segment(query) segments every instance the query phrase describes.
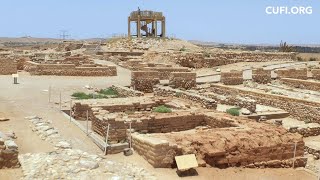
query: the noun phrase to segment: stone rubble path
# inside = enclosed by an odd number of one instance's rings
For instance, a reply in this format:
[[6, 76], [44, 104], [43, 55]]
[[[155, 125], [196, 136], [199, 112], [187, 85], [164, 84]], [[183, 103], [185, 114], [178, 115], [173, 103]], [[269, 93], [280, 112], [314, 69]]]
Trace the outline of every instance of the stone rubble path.
[[134, 179], [138, 180], [146, 179], [151, 180], [156, 179], [154, 175], [151, 174], [144, 169], [132, 163], [121, 163], [108, 160], [104, 157], [88, 153], [78, 149], [72, 149], [71, 143], [69, 143], [60, 136], [58, 130], [53, 127], [50, 122], [36, 116], [26, 117], [32, 124], [32, 130], [36, 132], [43, 140], [51, 143], [55, 146], [56, 150], [52, 152], [44, 153], [38, 153], [32, 154], [30, 153], [19, 155], [19, 160], [21, 164], [24, 176], [24, 179], [28, 180], [47, 179], [88, 179]]

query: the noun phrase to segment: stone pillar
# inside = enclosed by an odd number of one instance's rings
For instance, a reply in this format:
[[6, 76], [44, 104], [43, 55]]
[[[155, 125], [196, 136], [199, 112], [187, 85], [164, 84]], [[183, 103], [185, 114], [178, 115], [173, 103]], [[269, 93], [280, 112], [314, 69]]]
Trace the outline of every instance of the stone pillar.
[[128, 19], [128, 37], [131, 38], [131, 21], [129, 16]]
[[166, 36], [166, 29], [165, 16], [162, 21], [162, 38], [165, 38]]
[[141, 36], [141, 26], [140, 15], [138, 15], [137, 28], [137, 37], [140, 38]]
[[157, 32], [158, 26], [157, 25], [158, 21], [156, 19], [155, 24], [155, 37], [157, 37]]
[[155, 32], [154, 30], [155, 26], [155, 21], [153, 19], [152, 24], [152, 29], [151, 33], [152, 31], [152, 36], [155, 37], [154, 31]]

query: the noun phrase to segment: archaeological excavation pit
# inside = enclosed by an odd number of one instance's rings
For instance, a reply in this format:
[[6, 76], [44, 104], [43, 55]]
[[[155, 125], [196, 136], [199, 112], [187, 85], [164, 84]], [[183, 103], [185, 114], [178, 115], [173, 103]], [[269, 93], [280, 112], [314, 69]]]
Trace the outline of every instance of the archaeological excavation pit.
[[[269, 168], [290, 167], [294, 164], [295, 167], [304, 167], [307, 159], [303, 158], [304, 150], [304, 143], [301, 135], [287, 132], [283, 127], [272, 124], [259, 123], [244, 117], [232, 117], [224, 113], [219, 113], [213, 110], [199, 108], [199, 106], [193, 106], [183, 99], [175, 97], [163, 97], [157, 95], [153, 96], [127, 97], [104, 100], [83, 100], [75, 102], [73, 109], [75, 119], [84, 121], [87, 111], [91, 125], [91, 130], [97, 134], [103, 139], [108, 135], [108, 140], [109, 148], [107, 154], [121, 153], [124, 148], [128, 148], [131, 140], [133, 149], [154, 167], [159, 168], [169, 168], [176, 167], [174, 157], [180, 155], [191, 154], [195, 154], [199, 165], [202, 166], [209, 166], [221, 168], [234, 167], [238, 166], [252, 168]], [[163, 113], [155, 112], [154, 109], [160, 106], [165, 106], [171, 109], [172, 112]], [[159, 88], [157, 92], [159, 95]]]

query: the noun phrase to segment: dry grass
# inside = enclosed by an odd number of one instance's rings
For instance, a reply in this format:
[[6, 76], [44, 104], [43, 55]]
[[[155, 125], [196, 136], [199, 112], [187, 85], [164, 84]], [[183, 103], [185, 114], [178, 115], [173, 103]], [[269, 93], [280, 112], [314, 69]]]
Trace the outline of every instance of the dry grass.
[[318, 61], [320, 61], [320, 53], [300, 53], [296, 56], [298, 57], [301, 57], [303, 61], [308, 61], [313, 58], [314, 58]]

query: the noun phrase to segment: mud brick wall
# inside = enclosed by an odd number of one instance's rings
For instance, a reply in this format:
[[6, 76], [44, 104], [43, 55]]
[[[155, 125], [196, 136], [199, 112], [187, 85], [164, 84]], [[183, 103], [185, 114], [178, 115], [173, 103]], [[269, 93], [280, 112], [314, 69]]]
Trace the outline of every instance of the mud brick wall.
[[[192, 114], [187, 112], [183, 112], [179, 113], [166, 114], [166, 116], [160, 117], [156, 115], [156, 113], [149, 116], [142, 117], [137, 119], [132, 119], [132, 123], [131, 127], [137, 132], [146, 133], [166, 133], [183, 131], [193, 129], [199, 126], [204, 126], [208, 125], [214, 128], [219, 127], [237, 127], [233, 122], [227, 120], [223, 121], [218, 121], [213, 117], [202, 114]], [[96, 115], [92, 122], [92, 130], [104, 137], [106, 136], [106, 129], [108, 124], [110, 124], [109, 139], [113, 142], [119, 142], [127, 138], [127, 129], [129, 129], [129, 124], [124, 122], [123, 120], [112, 118], [104, 117]]]
[[308, 79], [307, 72], [307, 68], [302, 68], [304, 69], [285, 69], [277, 70], [276, 73], [278, 76], [278, 78], [287, 78], [300, 79], [304, 79], [304, 80]]
[[172, 168], [175, 163], [174, 157], [180, 155], [181, 155], [181, 149], [180, 151], [176, 144], [170, 145], [168, 141], [150, 137], [148, 137], [144, 135], [137, 134], [133, 134], [132, 137], [132, 144], [135, 151], [145, 159], [155, 168]]
[[320, 69], [314, 69], [311, 71], [314, 79], [319, 80], [320, 80]]
[[17, 72], [17, 66], [16, 62], [12, 59], [7, 58], [5, 59], [1, 59], [0, 57], [0, 75], [7, 75], [16, 74]]
[[117, 75], [117, 71], [116, 66], [112, 66], [94, 67], [77, 67], [76, 65], [72, 64], [40, 64], [28, 61], [26, 64], [25, 70], [29, 72], [30, 72], [31, 75], [45, 75], [66, 76], [115, 76]]
[[131, 97], [144, 96], [144, 93], [140, 91], [134, 90], [123, 86], [113, 85], [112, 84], [111, 89], [112, 89], [116, 91], [120, 97]]
[[286, 78], [281, 78], [280, 80], [282, 83], [291, 87], [305, 89], [315, 91], [320, 91], [320, 82], [316, 82], [312, 81], [302, 80]]
[[159, 73], [156, 71], [133, 71], [131, 75], [131, 87], [133, 87], [133, 89], [147, 93], [149, 93], [153, 92], [153, 88], [155, 85], [160, 83], [159, 77]]
[[[256, 167], [264, 167], [274, 168], [279, 167], [277, 168], [283, 167], [280, 165], [287, 165], [287, 167], [292, 167], [292, 160], [290, 164], [285, 161], [292, 159], [294, 155], [294, 143], [284, 143], [273, 146], [267, 146], [257, 147], [245, 150], [238, 154], [230, 154], [225, 151], [218, 152], [212, 153], [208, 152], [204, 158], [207, 163], [216, 167], [223, 168], [235, 166]], [[296, 157], [302, 157], [304, 154], [304, 142], [302, 141], [297, 142]], [[304, 167], [307, 163], [301, 163], [294, 167]]]
[[18, 160], [18, 148], [16, 144], [11, 140], [4, 140], [4, 139], [0, 137], [0, 169], [9, 168], [16, 168], [20, 167], [20, 164]]
[[222, 53], [214, 53], [210, 55], [212, 56], [207, 58], [203, 55], [205, 54], [197, 53], [185, 53], [177, 55], [173, 58], [177, 61], [177, 64], [179, 64], [184, 67], [197, 68], [209, 68], [224, 65], [241, 62], [257, 62], [280, 61], [287, 61], [294, 60], [296, 55], [297, 54], [291, 53], [264, 53], [242, 52], [238, 52], [240, 53], [232, 52], [224, 52]]
[[303, 100], [294, 98], [287, 97], [278, 95], [261, 93], [259, 92], [255, 92], [234, 87], [225, 86], [223, 85], [211, 84], [211, 88], [213, 92], [220, 94], [229, 95], [239, 95], [243, 97], [248, 97], [255, 100], [259, 104], [270, 106], [282, 109], [286, 111], [291, 115], [296, 118], [302, 121], [308, 121], [318, 123], [320, 123], [320, 103]]
[[189, 72], [191, 71], [187, 68], [183, 67], [148, 67], [144, 68], [144, 70], [149, 71], [155, 71], [159, 72], [159, 76], [160, 80], [168, 80], [170, 78], [170, 74], [173, 72]]
[[175, 88], [179, 88], [190, 89], [196, 86], [196, 73], [188, 72], [172, 72], [174, 73], [170, 73], [169, 84], [171, 87]]
[[271, 70], [265, 70], [262, 68], [258, 68], [260, 69], [256, 69], [252, 71], [252, 80], [255, 82], [262, 84], [266, 84], [271, 83]]
[[229, 72], [221, 72], [221, 83], [225, 84], [226, 85], [238, 85], [243, 84], [243, 72], [241, 71], [231, 71]]
[[[149, 117], [144, 117], [140, 119], [133, 120], [131, 125], [133, 129], [137, 132], [158, 133], [167, 133], [175, 131], [180, 131], [189, 130], [194, 128], [200, 126], [206, 125], [206, 119], [204, 115], [189, 115], [191, 114], [184, 115], [168, 114], [168, 117], [157, 117], [152, 115]], [[126, 133], [129, 128], [129, 124], [127, 124], [122, 120], [117, 120], [113, 118], [107, 118], [96, 115], [92, 122], [92, 130], [104, 137], [106, 136], [106, 130], [108, 123], [110, 124], [109, 139], [114, 142], [119, 142], [127, 138], [127, 134]]]
[[185, 99], [190, 100], [196, 102], [200, 104], [205, 108], [210, 109], [216, 109], [217, 107], [217, 101], [211, 98], [206, 97], [198, 94], [184, 91], [176, 89], [174, 89], [170, 87], [156, 86], [155, 91], [155, 95], [166, 97], [176, 97]]

